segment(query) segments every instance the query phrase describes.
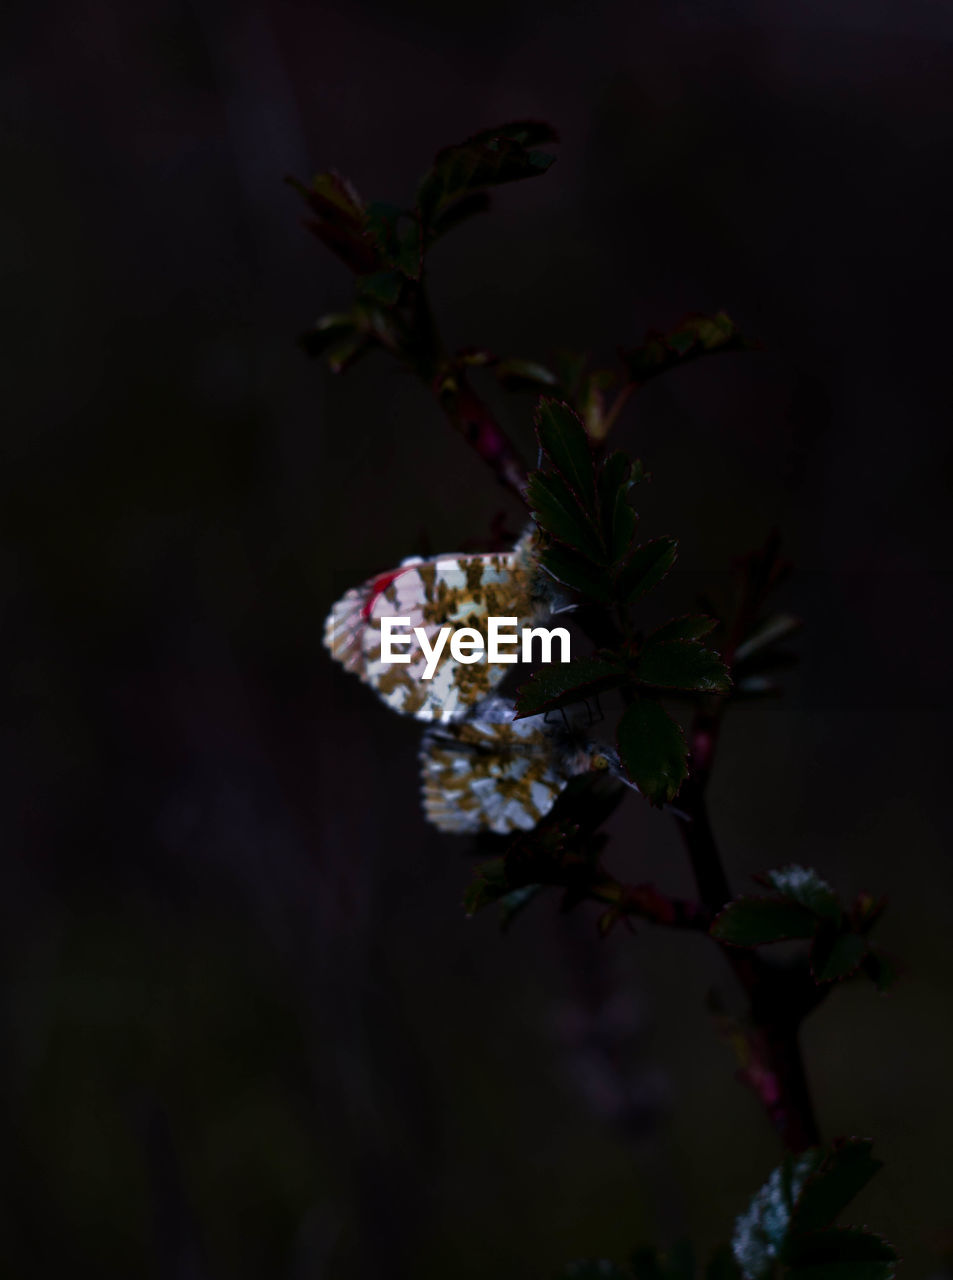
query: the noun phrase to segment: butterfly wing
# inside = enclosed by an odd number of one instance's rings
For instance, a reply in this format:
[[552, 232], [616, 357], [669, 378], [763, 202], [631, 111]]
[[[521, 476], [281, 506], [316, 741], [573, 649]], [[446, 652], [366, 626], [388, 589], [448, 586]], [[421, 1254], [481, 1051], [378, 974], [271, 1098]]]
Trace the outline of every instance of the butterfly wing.
[[541, 715], [513, 721], [513, 706], [491, 698], [475, 716], [455, 724], [427, 730], [421, 750], [423, 808], [428, 819], [442, 831], [472, 835], [485, 830], [499, 834], [532, 829], [550, 810], [576, 768], [560, 753]]
[[408, 663], [381, 662], [381, 617], [408, 618], [411, 635], [415, 627], [423, 628], [431, 645], [442, 627], [472, 627], [485, 637], [489, 616], [518, 618], [517, 627], [537, 622], [549, 612], [537, 595], [530, 538], [523, 538], [511, 552], [499, 554], [453, 555], [408, 562], [346, 593], [331, 609], [325, 628], [325, 644], [335, 658], [372, 688], [394, 710], [421, 720], [447, 722], [464, 718], [473, 706], [493, 690], [509, 669], [509, 664], [489, 663], [484, 656], [476, 663], [463, 664], [454, 660], [445, 646], [431, 680], [422, 679], [427, 659], [414, 637]]

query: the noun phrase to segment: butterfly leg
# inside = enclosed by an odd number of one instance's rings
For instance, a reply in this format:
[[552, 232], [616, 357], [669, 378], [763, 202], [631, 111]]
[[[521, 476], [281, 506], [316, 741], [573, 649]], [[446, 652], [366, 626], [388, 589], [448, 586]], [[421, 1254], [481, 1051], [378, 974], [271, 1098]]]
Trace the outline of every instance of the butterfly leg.
[[544, 725], [551, 726], [556, 723], [554, 718], [557, 713], [561, 719], [566, 730], [570, 731], [570, 726], [564, 706], [557, 708], [551, 708], [544, 713], [543, 719]]

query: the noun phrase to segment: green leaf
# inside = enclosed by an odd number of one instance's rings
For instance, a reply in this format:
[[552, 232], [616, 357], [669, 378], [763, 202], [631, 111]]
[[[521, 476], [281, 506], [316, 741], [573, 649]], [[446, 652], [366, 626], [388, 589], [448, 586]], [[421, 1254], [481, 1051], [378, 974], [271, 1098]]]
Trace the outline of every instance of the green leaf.
[[651, 803], [659, 806], [674, 799], [687, 775], [687, 748], [683, 732], [656, 700], [641, 697], [626, 708], [618, 726], [617, 741], [619, 755], [628, 777]]
[[610, 562], [614, 563], [622, 559], [629, 551], [638, 525], [638, 517], [628, 501], [629, 492], [635, 482], [633, 462], [622, 452], [614, 452], [605, 459], [599, 472], [598, 489], [603, 531]]
[[501, 386], [510, 391], [531, 390], [538, 391], [542, 388], [555, 388], [559, 384], [555, 374], [543, 365], [529, 360], [508, 357], [497, 364], [494, 371]]
[[478, 191], [463, 196], [446, 204], [430, 226], [428, 239], [431, 244], [474, 216], [488, 211], [491, 204], [490, 198], [486, 192]]
[[718, 619], [705, 615], [686, 615], [671, 620], [654, 631], [649, 638], [649, 642], [677, 640], [695, 640], [700, 639], [707, 635], [718, 626]]
[[581, 380], [573, 400], [584, 422], [590, 438], [595, 441], [601, 441], [605, 439], [612, 422], [611, 411], [607, 413], [606, 392], [618, 382], [618, 376], [614, 371], [597, 369], [586, 374]]
[[375, 247], [366, 234], [366, 214], [360, 198], [348, 181], [334, 171], [318, 173], [308, 186], [290, 178], [289, 182], [307, 202], [314, 216], [306, 225], [313, 233], [355, 273], [364, 274], [378, 270], [381, 264]]
[[549, 546], [541, 553], [540, 564], [553, 578], [594, 601], [608, 603], [613, 599], [612, 585], [605, 573], [587, 558], [560, 545], [554, 544]]
[[593, 513], [596, 503], [595, 468], [590, 442], [580, 419], [567, 404], [543, 397], [538, 403], [535, 415], [536, 432], [540, 447], [573, 492], [586, 512]]
[[419, 223], [414, 212], [404, 210], [386, 202], [377, 201], [370, 204], [367, 211], [367, 235], [386, 264], [407, 278], [419, 281], [423, 262], [423, 247]]
[[346, 225], [364, 228], [364, 208], [360, 197], [347, 179], [334, 170], [315, 174], [309, 186], [289, 178], [290, 184], [306, 199], [316, 213]]
[[817, 1164], [803, 1188], [796, 1210], [796, 1224], [799, 1231], [814, 1232], [831, 1225], [848, 1205], [882, 1167], [882, 1162], [873, 1157], [871, 1140], [852, 1137], [836, 1140]]
[[554, 156], [534, 149], [537, 145], [556, 142], [556, 135], [549, 126], [533, 122], [517, 122], [482, 131], [460, 144], [445, 148], [437, 154], [432, 169], [418, 188], [418, 204], [424, 227], [432, 233], [449, 207], [486, 188], [543, 174], [553, 162]]
[[794, 1208], [809, 1175], [822, 1159], [824, 1154], [816, 1149], [795, 1157], [789, 1157], [772, 1172], [768, 1180], [753, 1198], [748, 1208], [736, 1221], [732, 1242], [733, 1254], [746, 1280], [768, 1280], [773, 1277], [788, 1239]]
[[336, 344], [325, 352], [327, 363], [332, 373], [338, 374], [344, 372], [354, 364], [359, 358], [368, 353], [374, 344], [369, 335], [357, 334]]
[[670, 537], [663, 537], [642, 545], [633, 552], [617, 577], [617, 587], [620, 599], [633, 604], [643, 597], [664, 579], [677, 558], [677, 541]]
[[600, 502], [612, 501], [616, 491], [621, 488], [627, 490], [642, 478], [641, 470], [636, 470], [633, 460], [625, 453], [617, 450], [606, 456], [601, 465], [599, 485]]
[[605, 556], [597, 532], [560, 475], [533, 471], [529, 477], [526, 490], [526, 499], [541, 530], [571, 548], [581, 552], [599, 564]]
[[860, 1139], [840, 1139], [828, 1148], [816, 1148], [795, 1157], [790, 1155], [773, 1173], [736, 1222], [732, 1243], [733, 1254], [746, 1280], [774, 1280], [781, 1266], [786, 1280], [891, 1280], [899, 1259], [890, 1245], [870, 1232], [853, 1228], [833, 1228], [833, 1222], [880, 1167], [871, 1155], [870, 1143]]
[[821, 928], [811, 950], [811, 968], [816, 982], [821, 983], [843, 980], [856, 972], [867, 953], [868, 945], [866, 938], [855, 933], [838, 931], [834, 926]]
[[352, 338], [361, 333], [356, 317], [351, 313], [337, 313], [327, 315], [318, 320], [314, 327], [301, 336], [300, 344], [309, 356], [320, 357], [330, 349], [344, 340]]
[[634, 676], [640, 682], [654, 687], [712, 693], [726, 693], [730, 687], [730, 677], [718, 654], [695, 641], [683, 640], [658, 640], [653, 637], [645, 644], [634, 669]]
[[516, 719], [520, 719], [592, 697], [622, 684], [629, 678], [625, 664], [615, 660], [596, 657], [587, 657], [565, 664], [552, 664], [537, 671], [518, 691], [516, 697], [517, 712]]
[[797, 632], [803, 625], [800, 619], [790, 614], [779, 613], [770, 615], [758, 622], [735, 651], [735, 664], [740, 665], [744, 664], [754, 655], [781, 642]]
[[314, 327], [300, 337], [299, 343], [309, 356], [325, 358], [333, 372], [341, 372], [358, 358], [376, 346], [393, 342], [394, 333], [386, 312], [370, 299], [359, 299], [348, 312], [328, 315], [320, 319]]
[[342, 373], [373, 347], [376, 341], [373, 335], [353, 326], [347, 331], [338, 331], [329, 342], [330, 332], [316, 329], [302, 336], [301, 345], [310, 356], [323, 356], [332, 372], [336, 374]]
[[817, 930], [817, 921], [813, 913], [799, 904], [768, 897], [749, 896], [739, 898], [728, 904], [714, 920], [710, 932], [716, 940], [736, 946], [749, 947], [783, 940], [812, 937]]
[[792, 864], [781, 869], [766, 872], [762, 878], [764, 882], [772, 887], [790, 901], [796, 902], [809, 909], [818, 919], [836, 923], [841, 921], [843, 913], [839, 898], [833, 889], [811, 869]]
[[754, 344], [743, 338], [729, 317], [722, 311], [713, 316], [690, 315], [667, 334], [648, 332], [641, 347], [622, 351], [621, 355], [631, 382], [639, 384], [710, 352], [753, 349]]

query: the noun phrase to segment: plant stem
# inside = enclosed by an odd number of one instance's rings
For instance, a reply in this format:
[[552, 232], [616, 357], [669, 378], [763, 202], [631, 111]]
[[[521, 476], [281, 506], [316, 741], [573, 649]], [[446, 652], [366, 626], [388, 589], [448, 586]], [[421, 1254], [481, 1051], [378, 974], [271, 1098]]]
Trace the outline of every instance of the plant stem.
[[502, 484], [521, 497], [527, 478], [525, 466], [515, 448], [483, 401], [474, 392], [462, 369], [449, 362], [438, 374], [433, 383], [433, 390], [447, 418], [492, 470]]
[[721, 910], [732, 896], [708, 816], [703, 785], [697, 775], [693, 774], [683, 785], [678, 797], [677, 806], [673, 811], [688, 854], [700, 898], [714, 913]]
[[471, 387], [463, 363], [448, 354], [433, 313], [425, 283], [421, 281], [413, 293], [412, 320], [404, 336], [398, 355], [432, 392], [448, 420], [491, 469], [502, 484], [521, 498], [527, 477], [525, 465], [518, 452], [488, 407]]
[[[825, 995], [805, 969], [784, 969], [768, 963], [759, 953], [722, 944], [720, 948], [746, 993], [749, 1006], [748, 1025], [741, 1043], [741, 1078], [753, 1088], [787, 1148], [796, 1152], [818, 1144], [820, 1137], [798, 1037], [802, 1019]], [[702, 902], [715, 914], [733, 897], [708, 814], [705, 792], [717, 735], [718, 719], [698, 717], [693, 736], [697, 760], [696, 768], [684, 785], [673, 812], [682, 835]]]
[[618, 917], [632, 916], [660, 926], [707, 932], [712, 918], [708, 909], [696, 902], [669, 897], [661, 893], [650, 883], [633, 885], [620, 882], [606, 873], [603, 878], [587, 886], [587, 895], [591, 900], [607, 904]]
[[760, 1044], [755, 1041], [755, 1048], [760, 1050], [758, 1067], [767, 1071], [763, 1088], [746, 1073], [745, 1078], [754, 1085], [776, 1130], [787, 1148], [796, 1153], [817, 1145], [821, 1141], [799, 1042], [797, 1026], [764, 1026], [760, 1030]]

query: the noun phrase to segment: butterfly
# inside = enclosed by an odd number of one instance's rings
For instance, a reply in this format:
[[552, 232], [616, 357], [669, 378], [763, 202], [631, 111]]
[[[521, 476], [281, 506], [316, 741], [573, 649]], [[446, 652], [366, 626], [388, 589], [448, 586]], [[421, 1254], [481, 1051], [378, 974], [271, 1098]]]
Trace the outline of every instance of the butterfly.
[[442, 627], [471, 627], [485, 637], [488, 617], [516, 617], [518, 628], [542, 621], [552, 610], [554, 589], [545, 585], [536, 567], [536, 534], [531, 530], [524, 534], [509, 553], [450, 554], [428, 559], [413, 558], [349, 591], [333, 605], [325, 624], [324, 642], [334, 658], [370, 686], [391, 709], [424, 721], [450, 722], [463, 719], [475, 705], [493, 691], [509, 670], [509, 665], [482, 660], [466, 664], [456, 662], [445, 647], [431, 679], [423, 680], [426, 658], [419, 644], [410, 651], [410, 663], [384, 663], [381, 659], [381, 618], [385, 616], [408, 618], [410, 627], [424, 628], [430, 645]]
[[480, 703], [466, 719], [449, 725], [429, 728], [424, 736], [420, 753], [423, 807], [427, 819], [442, 831], [463, 834], [490, 831], [499, 834], [532, 829], [550, 810], [572, 777], [592, 771], [620, 772], [613, 754], [585, 740], [576, 724], [553, 722], [543, 714], [516, 720], [514, 703], [493, 695]]

